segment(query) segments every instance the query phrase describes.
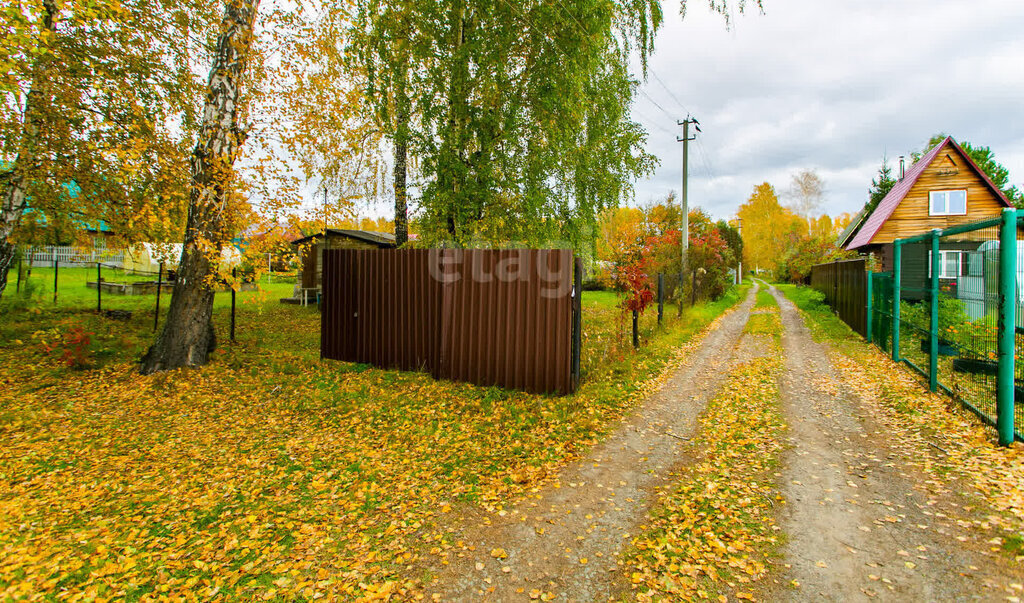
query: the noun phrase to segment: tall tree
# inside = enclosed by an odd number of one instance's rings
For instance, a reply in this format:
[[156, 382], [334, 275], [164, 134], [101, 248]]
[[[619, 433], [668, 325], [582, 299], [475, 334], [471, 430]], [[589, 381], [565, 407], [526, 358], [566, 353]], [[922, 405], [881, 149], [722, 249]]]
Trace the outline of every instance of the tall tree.
[[[652, 168], [654, 158], [643, 151], [644, 132], [628, 116], [636, 84], [627, 70], [629, 58], [634, 51], [645, 63], [662, 16], [658, 4], [649, 0], [626, 3], [587, 2], [506, 2], [502, 0], [458, 0], [444, 4], [413, 0], [397, 3], [360, 0], [359, 22], [351, 39], [368, 75], [372, 99], [391, 139], [401, 142], [401, 124], [408, 123], [408, 153], [417, 156], [423, 182], [419, 220], [427, 242], [449, 241], [461, 245], [475, 238], [536, 242], [555, 235], [576, 241], [593, 230], [599, 210], [616, 204], [631, 191], [632, 178]], [[400, 108], [409, 106], [408, 120]]]
[[883, 156], [883, 160], [876, 178], [872, 179], [871, 187], [869, 190], [869, 198], [865, 206], [865, 210], [866, 214], [870, 214], [878, 205], [895, 185], [897, 182], [893, 176], [893, 172], [892, 168], [889, 164], [887, 157]]
[[737, 212], [743, 226], [743, 244], [744, 264], [751, 269], [757, 268], [775, 270], [788, 245], [807, 233], [808, 225], [806, 221], [789, 209], [780, 204], [778, 195], [773, 186], [766, 182], [754, 187], [753, 193]]
[[143, 359], [141, 369], [144, 374], [167, 369], [204, 364], [216, 342], [211, 319], [218, 262], [224, 242], [230, 238], [231, 217], [240, 201], [234, 186], [234, 164], [247, 135], [238, 122], [244, 109], [241, 103], [247, 67], [253, 42], [253, 31], [259, 0], [227, 0], [208, 81], [208, 88], [198, 140], [191, 157], [191, 187], [183, 253], [172, 295], [169, 312], [162, 331]]
[[[348, 3], [325, 3], [317, 10], [288, 13], [286, 22], [273, 26], [277, 38], [273, 43], [283, 66], [279, 73], [271, 73], [271, 84], [260, 86], [258, 106], [253, 107], [254, 112], [272, 115], [271, 126], [254, 132], [252, 144], [262, 145], [252, 155], [265, 156], [274, 154], [274, 141], [281, 140], [288, 154], [281, 159], [292, 165], [294, 173], [301, 173], [306, 185], [315, 187], [316, 204], [306, 212], [308, 218], [319, 220], [321, 228], [353, 217], [355, 208], [380, 201], [386, 195], [382, 181], [386, 166], [387, 150], [382, 143], [384, 136], [365, 96], [365, 75], [356, 63], [346, 59], [347, 38], [354, 15]], [[294, 203], [287, 202], [274, 209], [279, 215], [293, 213]], [[270, 144], [260, 135], [264, 130], [270, 135]], [[251, 177], [250, 170], [245, 170], [245, 176]]]
[[825, 189], [825, 183], [814, 169], [805, 169], [793, 176], [786, 196], [791, 199], [795, 211], [810, 222], [824, 201]]
[[32, 221], [51, 231], [84, 232], [84, 225], [103, 219], [125, 240], [162, 237], [179, 232], [186, 190], [181, 175], [185, 147], [181, 134], [195, 122], [199, 85], [190, 68], [195, 57], [202, 55], [211, 20], [204, 3], [182, 3], [169, 0], [45, 0], [24, 3], [0, 12], [0, 26], [6, 34], [0, 48], [0, 166], [0, 296], [5, 288], [8, 268], [23, 216], [31, 205]]

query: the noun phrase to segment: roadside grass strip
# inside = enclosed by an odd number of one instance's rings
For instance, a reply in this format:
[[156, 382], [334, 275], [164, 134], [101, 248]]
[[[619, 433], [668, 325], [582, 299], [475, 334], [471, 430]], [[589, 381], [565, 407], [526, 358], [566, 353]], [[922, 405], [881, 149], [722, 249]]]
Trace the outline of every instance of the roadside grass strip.
[[1007, 448], [996, 445], [994, 432], [948, 396], [929, 393], [915, 375], [863, 340], [838, 319], [810, 288], [783, 286], [782, 290], [801, 309], [816, 340], [829, 342], [831, 359], [845, 386], [856, 392], [892, 436], [886, 440], [929, 477], [921, 486], [932, 497], [952, 491], [965, 495], [972, 504], [963, 508], [956, 518], [959, 526], [972, 529], [992, 553], [1002, 551], [1013, 563], [1024, 566], [1024, 448], [1019, 443]]
[[[722, 390], [710, 401], [701, 421], [700, 434], [690, 443], [688, 453], [697, 459], [678, 474], [678, 482], [659, 492], [650, 520], [624, 556], [626, 576], [636, 600], [753, 598], [752, 584], [768, 575], [768, 560], [775, 555], [782, 537], [774, 517], [775, 505], [783, 501], [775, 489], [785, 427], [781, 413], [778, 379], [784, 365], [777, 343], [771, 341], [769, 355], [744, 362], [732, 370]], [[777, 314], [764, 314], [773, 340], [782, 332]]]
[[773, 308], [778, 309], [778, 305], [776, 300], [771, 294], [767, 286], [762, 285], [756, 293], [755, 310], [766, 308]]

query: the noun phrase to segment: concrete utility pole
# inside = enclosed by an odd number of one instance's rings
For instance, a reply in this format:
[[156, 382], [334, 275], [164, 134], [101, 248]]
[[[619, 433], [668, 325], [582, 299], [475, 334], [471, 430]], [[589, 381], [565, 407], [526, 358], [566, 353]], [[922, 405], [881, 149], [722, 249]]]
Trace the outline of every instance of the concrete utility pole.
[[[683, 127], [683, 137], [677, 137], [677, 142], [683, 142], [682, 165], [681, 208], [681, 278], [683, 278], [687, 271], [688, 233], [688, 194], [687, 190], [688, 178], [688, 143], [696, 138], [696, 134], [691, 138], [689, 131], [689, 127], [692, 122], [697, 133], [701, 132], [698, 120], [688, 115], [685, 120], [676, 122]], [[680, 286], [681, 291], [683, 283], [681, 279]], [[680, 309], [682, 304], [680, 301]]]

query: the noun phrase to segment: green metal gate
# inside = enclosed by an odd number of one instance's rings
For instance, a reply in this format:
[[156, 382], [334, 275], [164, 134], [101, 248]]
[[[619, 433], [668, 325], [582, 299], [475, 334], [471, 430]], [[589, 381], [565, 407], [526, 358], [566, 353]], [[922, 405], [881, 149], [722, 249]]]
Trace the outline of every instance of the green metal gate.
[[942, 390], [956, 398], [988, 424], [996, 427], [1001, 445], [1024, 438], [1024, 367], [1014, 362], [1018, 339], [1024, 345], [1024, 270], [1018, 269], [1018, 235], [1024, 223], [1024, 211], [1019, 218], [1015, 209], [1006, 209], [1000, 218], [938, 230], [893, 242], [893, 272], [870, 274], [867, 291], [867, 338], [892, 355], [893, 360], [907, 364], [926, 378], [932, 391]]

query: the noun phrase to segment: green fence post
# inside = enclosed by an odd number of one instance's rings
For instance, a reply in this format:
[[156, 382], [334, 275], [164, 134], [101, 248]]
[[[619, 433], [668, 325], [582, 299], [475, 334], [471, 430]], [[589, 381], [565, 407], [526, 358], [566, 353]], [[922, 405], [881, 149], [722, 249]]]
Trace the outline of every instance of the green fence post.
[[872, 316], [873, 308], [873, 272], [867, 272], [866, 277], [866, 314], [865, 321], [866, 341], [871, 344], [873, 340], [873, 332], [872, 334], [873, 324]]
[[1003, 210], [1000, 231], [1000, 245], [999, 249], [1000, 271], [998, 306], [999, 311], [997, 348], [998, 358], [997, 381], [996, 420], [999, 444], [1005, 446], [1012, 444], [1014, 437], [1014, 411], [1015, 329], [1017, 250], [1016, 209], [1008, 208]]
[[928, 371], [930, 391], [937, 392], [938, 380], [938, 315], [940, 258], [939, 247], [941, 230], [933, 229], [931, 233], [931, 255], [930, 262], [931, 266], [930, 289], [929, 351], [929, 367]]
[[900, 289], [901, 273], [902, 251], [900, 240], [895, 240], [893, 244], [893, 272], [892, 295], [892, 332], [891, 351], [893, 362], [900, 362], [899, 347], [900, 298], [901, 294]]

